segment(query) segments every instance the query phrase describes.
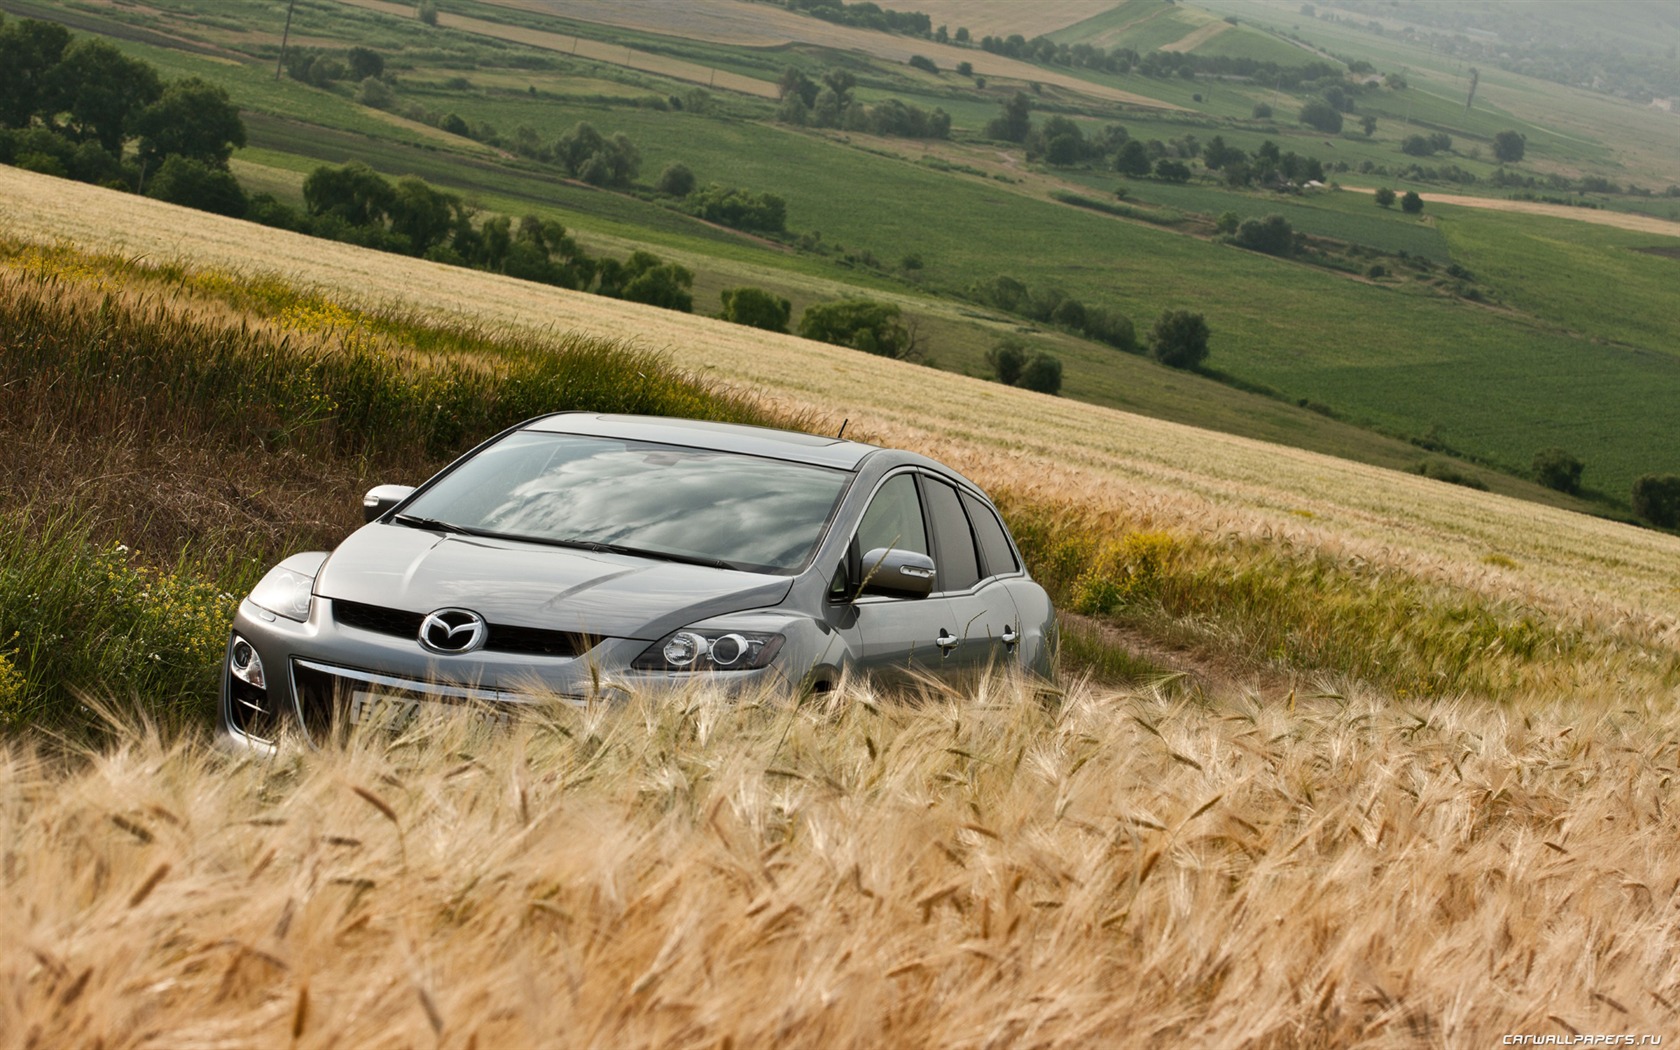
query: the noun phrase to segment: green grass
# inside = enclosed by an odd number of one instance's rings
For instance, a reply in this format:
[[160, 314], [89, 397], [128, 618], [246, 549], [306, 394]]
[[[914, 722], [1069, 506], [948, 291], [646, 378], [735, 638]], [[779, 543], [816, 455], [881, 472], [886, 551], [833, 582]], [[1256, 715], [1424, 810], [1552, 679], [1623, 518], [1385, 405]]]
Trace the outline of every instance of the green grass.
[[1680, 240], [1599, 227], [1585, 237], [1580, 223], [1567, 220], [1444, 207], [1439, 208], [1439, 225], [1456, 258], [1484, 282], [1499, 288], [1503, 300], [1534, 315], [1559, 317], [1580, 332], [1658, 354], [1680, 357], [1673, 335], [1680, 327], [1680, 297], [1674, 294], [1680, 266], [1675, 259], [1639, 250], [1655, 246], [1673, 252], [1680, 249]]

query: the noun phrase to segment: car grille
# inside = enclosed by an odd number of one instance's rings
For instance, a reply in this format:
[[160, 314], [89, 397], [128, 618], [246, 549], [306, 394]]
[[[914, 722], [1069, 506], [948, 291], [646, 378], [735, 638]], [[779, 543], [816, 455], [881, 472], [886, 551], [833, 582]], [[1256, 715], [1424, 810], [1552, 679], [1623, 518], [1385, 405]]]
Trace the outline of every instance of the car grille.
[[[597, 640], [580, 633], [491, 623], [483, 650], [496, 652], [561, 657], [576, 657], [591, 649]], [[333, 612], [336, 621], [346, 626], [396, 637], [417, 639], [424, 615], [367, 604], [334, 599]]]
[[493, 708], [529, 701], [529, 697], [508, 690], [415, 680], [325, 664], [293, 657], [290, 666], [299, 711], [309, 736], [318, 743], [328, 740], [335, 730], [341, 733], [348, 728], [347, 712], [358, 696], [374, 695], [395, 700], [410, 700], [430, 705], [452, 705], [467, 704]]

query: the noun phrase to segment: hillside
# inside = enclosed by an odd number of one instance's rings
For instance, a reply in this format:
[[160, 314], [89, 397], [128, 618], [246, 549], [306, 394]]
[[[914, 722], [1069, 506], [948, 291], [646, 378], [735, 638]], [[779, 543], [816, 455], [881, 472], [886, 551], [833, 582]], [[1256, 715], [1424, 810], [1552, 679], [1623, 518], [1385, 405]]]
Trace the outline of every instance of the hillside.
[[[416, 174], [487, 215], [559, 220], [589, 252], [652, 250], [692, 271], [697, 312], [712, 312], [722, 290], [748, 283], [789, 299], [794, 311], [851, 294], [898, 304], [923, 336], [929, 360], [948, 372], [988, 375], [987, 350], [1009, 335], [1062, 359], [1064, 396], [1389, 467], [1434, 471], [1549, 504], [1625, 517], [1634, 479], [1675, 470], [1664, 419], [1680, 377], [1671, 347], [1680, 318], [1669, 294], [1677, 206], [1660, 186], [1674, 165], [1672, 117], [1630, 102], [1488, 66], [1469, 107], [1463, 64], [1397, 32], [1379, 37], [1343, 17], [1302, 19], [1295, 5], [1047, 4], [1022, 23], [934, 21], [971, 31], [967, 46], [843, 25], [747, 0], [699, 0], [689, 5], [580, 5], [547, 0], [446, 4], [433, 28], [384, 0], [308, 0], [297, 8], [297, 52], [331, 65], [353, 43], [383, 55], [388, 98], [373, 106], [350, 80], [275, 78], [277, 25], [183, 0], [138, 7], [0, 0], [0, 10], [106, 33], [171, 75], [199, 75], [225, 85], [245, 111], [251, 139], [232, 164], [246, 188], [301, 207], [303, 177], [319, 165], [364, 160], [392, 179]], [[1126, 318], [1142, 342], [1161, 311], [1189, 307], [1205, 314], [1213, 334], [1210, 377], [1167, 370], [1054, 323], [1000, 310], [976, 291], [1003, 278]], [[778, 81], [790, 66], [813, 78], [844, 70], [858, 114], [889, 104], [944, 110], [952, 123], [948, 138], [913, 138], [791, 123], [778, 117]], [[1351, 189], [1416, 188], [1426, 203], [1417, 217], [1349, 192], [1302, 194], [1235, 184], [1200, 153], [1215, 137], [1255, 161], [1267, 147], [1321, 166], [1328, 180]], [[692, 217], [693, 203], [655, 192], [656, 174], [680, 163], [698, 179], [784, 199], [786, 228], [767, 236]], [[634, 184], [606, 191], [567, 177], [545, 152], [581, 120], [627, 136], [641, 156]], [[1047, 142], [988, 140], [986, 126], [1018, 91], [1030, 99], [1034, 129], [1069, 120], [1087, 146], [1077, 162], [1050, 162]], [[1339, 134], [1301, 126], [1295, 112], [1328, 88], [1291, 63], [1325, 63], [1350, 109]], [[1220, 230], [1272, 214], [1291, 223], [1299, 246], [1285, 258], [1239, 248]], [[1557, 446], [1586, 465], [1580, 498], [1530, 481], [1535, 454]], [[1145, 145], [1153, 163], [1181, 158], [1190, 181], [1115, 172], [1118, 135]], [[1640, 238], [1577, 227], [1569, 213], [1644, 215]], [[1553, 226], [1457, 203], [1483, 194], [1503, 207], [1573, 207]], [[1527, 156], [1511, 166], [1493, 161], [1495, 135], [1522, 134]], [[1451, 141], [1446, 151], [1414, 158], [1400, 147], [1427, 133]], [[1089, 64], [1094, 55], [1129, 49], [1143, 58], [1123, 71]], [[1191, 76], [1149, 62], [1203, 62]], [[856, 187], [867, 187], [875, 208], [854, 207]]]

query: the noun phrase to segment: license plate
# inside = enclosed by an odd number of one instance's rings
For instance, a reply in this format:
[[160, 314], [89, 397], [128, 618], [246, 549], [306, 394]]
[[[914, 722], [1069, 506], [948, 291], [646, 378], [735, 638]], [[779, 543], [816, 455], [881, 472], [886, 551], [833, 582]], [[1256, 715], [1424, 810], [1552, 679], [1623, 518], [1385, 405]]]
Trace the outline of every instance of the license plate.
[[390, 694], [359, 690], [352, 693], [348, 713], [350, 721], [357, 724], [373, 724], [395, 731], [405, 729], [418, 718], [436, 716], [466, 710], [471, 717], [486, 725], [505, 726], [511, 724], [512, 718], [511, 712], [493, 709], [477, 705], [468, 705], [399, 694]]

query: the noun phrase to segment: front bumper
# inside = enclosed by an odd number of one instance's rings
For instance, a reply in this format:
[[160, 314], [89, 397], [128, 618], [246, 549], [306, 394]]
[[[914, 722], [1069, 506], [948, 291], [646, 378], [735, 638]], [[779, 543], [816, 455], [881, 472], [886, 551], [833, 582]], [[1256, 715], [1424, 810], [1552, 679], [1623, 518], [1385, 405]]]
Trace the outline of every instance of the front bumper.
[[[308, 623], [288, 620], [244, 600], [235, 616], [224, 664], [220, 724], [225, 743], [270, 752], [284, 736], [299, 734], [316, 744], [355, 721], [376, 721], [398, 726], [423, 712], [451, 706], [468, 707], [492, 722], [511, 721], [522, 710], [559, 701], [577, 704], [624, 699], [634, 692], [672, 690], [693, 682], [694, 674], [630, 670], [630, 665], [653, 641], [633, 638], [594, 639], [576, 655], [481, 650], [449, 657], [429, 653], [412, 637], [347, 624], [334, 615], [332, 599], [315, 598]], [[704, 680], [735, 692], [786, 685], [780, 661], [764, 669], [707, 673]], [[234, 649], [240, 639], [249, 644], [261, 663], [265, 685], [260, 689], [232, 673]]]

